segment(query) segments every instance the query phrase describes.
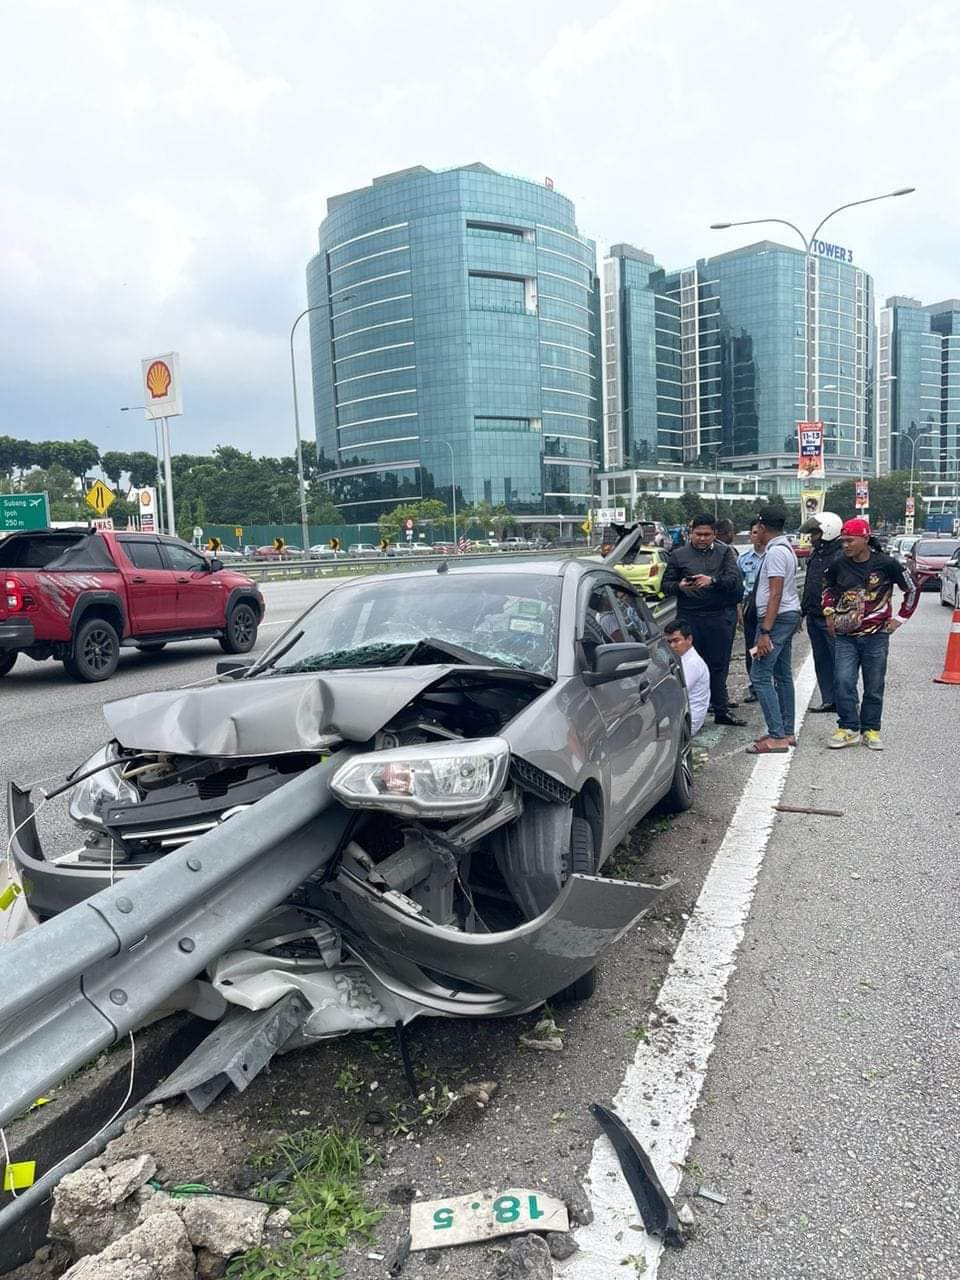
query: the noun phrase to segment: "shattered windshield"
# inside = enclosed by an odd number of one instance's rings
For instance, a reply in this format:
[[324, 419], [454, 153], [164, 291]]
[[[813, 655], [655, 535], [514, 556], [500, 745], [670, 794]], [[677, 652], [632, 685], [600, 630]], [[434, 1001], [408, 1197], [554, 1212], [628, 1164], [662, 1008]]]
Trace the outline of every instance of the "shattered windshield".
[[552, 676], [555, 670], [561, 579], [549, 574], [449, 574], [424, 577], [398, 574], [338, 590], [325, 597], [297, 623], [298, 637], [279, 640], [275, 662], [266, 654], [264, 662], [271, 674], [399, 665], [419, 659], [440, 662], [459, 657], [461, 661], [489, 662]]

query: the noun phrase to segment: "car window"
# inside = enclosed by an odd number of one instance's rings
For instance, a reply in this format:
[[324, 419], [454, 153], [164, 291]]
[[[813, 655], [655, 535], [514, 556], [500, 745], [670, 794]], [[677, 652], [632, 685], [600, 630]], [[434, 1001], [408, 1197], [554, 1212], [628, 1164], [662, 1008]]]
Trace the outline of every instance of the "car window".
[[177, 571], [198, 572], [204, 571], [207, 566], [207, 561], [197, 553], [184, 546], [172, 543], [162, 543], [164, 557], [169, 567]]
[[915, 555], [923, 557], [950, 556], [958, 547], [957, 542], [950, 540], [939, 540], [920, 543], [914, 547]]
[[580, 639], [585, 644], [595, 645], [609, 643], [622, 642], [626, 640], [622, 623], [615, 608], [613, 595], [608, 584], [594, 581], [590, 587], [585, 602], [580, 628]]
[[161, 558], [159, 544], [151, 540], [129, 540], [123, 539], [121, 544], [127, 557], [134, 566], [141, 569], [159, 570], [165, 567]]
[[615, 591], [617, 607], [626, 639], [636, 642], [645, 643], [651, 638], [653, 631], [644, 605], [637, 594], [631, 590], [617, 587]]

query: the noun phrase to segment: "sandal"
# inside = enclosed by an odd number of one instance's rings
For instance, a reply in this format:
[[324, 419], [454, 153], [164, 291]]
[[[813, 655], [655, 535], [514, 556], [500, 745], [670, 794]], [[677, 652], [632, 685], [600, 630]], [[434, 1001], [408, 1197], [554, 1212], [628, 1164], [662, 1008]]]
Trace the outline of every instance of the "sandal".
[[777, 747], [770, 745], [771, 740], [766, 738], [756, 741], [745, 749], [747, 754], [759, 755], [770, 754], [784, 754], [789, 753], [789, 746]]

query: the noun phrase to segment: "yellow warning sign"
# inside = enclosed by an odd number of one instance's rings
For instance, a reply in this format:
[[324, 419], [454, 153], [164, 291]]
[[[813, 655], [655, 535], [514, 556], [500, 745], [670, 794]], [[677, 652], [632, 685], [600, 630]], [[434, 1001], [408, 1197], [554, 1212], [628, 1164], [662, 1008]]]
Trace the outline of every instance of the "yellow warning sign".
[[98, 514], [102, 518], [115, 500], [116, 496], [110, 488], [98, 479], [85, 495], [85, 502]]

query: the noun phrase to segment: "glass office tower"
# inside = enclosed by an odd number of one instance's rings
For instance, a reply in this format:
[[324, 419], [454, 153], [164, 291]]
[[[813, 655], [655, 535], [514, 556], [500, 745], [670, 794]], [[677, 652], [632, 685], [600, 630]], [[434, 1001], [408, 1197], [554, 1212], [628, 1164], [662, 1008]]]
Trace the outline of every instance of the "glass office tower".
[[879, 360], [880, 380], [879, 427], [882, 469], [913, 469], [930, 510], [952, 508], [960, 497], [960, 299], [951, 299], [924, 307], [916, 298], [893, 296], [881, 311]]
[[[812, 255], [767, 240], [698, 262], [693, 268], [666, 273], [647, 255], [623, 245], [614, 246], [604, 264], [604, 319], [614, 327], [615, 339], [605, 332], [607, 413], [605, 438], [605, 470], [651, 465], [702, 468], [716, 462], [725, 469], [780, 473], [782, 491], [793, 490], [789, 475], [796, 473], [796, 422], [809, 416], [824, 419], [828, 477], [874, 472], [874, 337], [872, 279], [849, 261]], [[611, 396], [617, 396], [619, 433], [612, 431], [610, 413]]]
[[307, 267], [312, 363], [318, 451], [335, 501], [349, 521], [369, 521], [398, 502], [436, 496], [449, 502], [455, 484], [458, 508], [468, 503], [504, 504], [517, 515], [579, 513], [589, 508], [600, 456], [599, 292], [594, 242], [579, 236], [572, 203], [551, 188], [473, 165], [437, 173], [420, 166], [374, 179], [370, 186], [330, 198], [319, 234], [320, 250]]

